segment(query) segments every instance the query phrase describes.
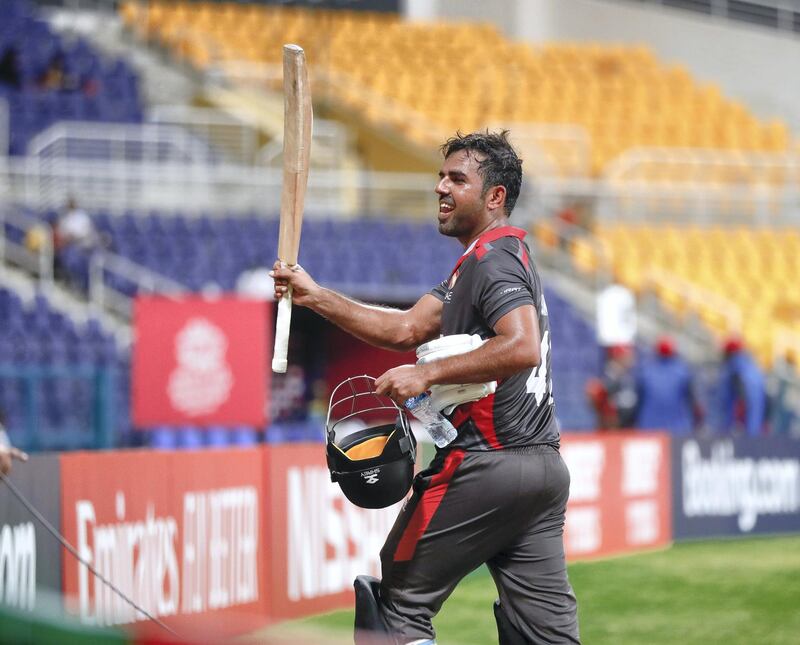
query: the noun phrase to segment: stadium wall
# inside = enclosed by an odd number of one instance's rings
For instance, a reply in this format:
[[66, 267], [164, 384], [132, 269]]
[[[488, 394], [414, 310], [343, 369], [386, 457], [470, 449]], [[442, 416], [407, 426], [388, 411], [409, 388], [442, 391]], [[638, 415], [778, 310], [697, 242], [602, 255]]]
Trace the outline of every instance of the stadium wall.
[[[98, 451], [39, 456], [15, 468], [11, 479], [93, 566], [154, 615], [187, 638], [199, 633], [221, 639], [249, 632], [269, 623], [352, 606], [352, 581], [357, 574], [380, 575], [379, 552], [400, 505], [377, 511], [360, 509], [347, 502], [337, 485], [331, 484], [321, 443], [197, 451]], [[673, 439], [665, 433], [565, 433], [561, 449], [572, 475], [565, 542], [570, 561], [666, 547], [675, 539], [800, 531], [800, 443], [775, 438], [720, 440]], [[37, 523], [4, 486], [0, 486], [0, 603], [17, 611], [36, 611], [49, 589], [63, 592], [64, 606], [88, 627], [112, 626], [147, 627], [144, 620], [100, 582]], [[27, 546], [10, 542], [25, 534]]]
[[800, 58], [800, 38], [783, 32], [750, 26], [740, 26], [726, 20], [685, 13], [665, 8], [602, 0], [571, 0], [567, 3], [548, 0], [501, 0], [500, 6], [475, 0], [432, 0], [431, 3], [408, 1], [404, 11], [409, 18], [438, 18], [494, 21], [510, 37], [537, 43], [556, 41], [597, 41], [648, 44], [665, 62], [685, 64], [701, 82], [712, 82], [720, 85], [725, 93], [747, 104], [762, 118], [782, 117], [796, 132], [800, 127], [800, 115], [797, 110], [797, 98], [800, 94], [800, 75], [792, 72], [792, 63]]

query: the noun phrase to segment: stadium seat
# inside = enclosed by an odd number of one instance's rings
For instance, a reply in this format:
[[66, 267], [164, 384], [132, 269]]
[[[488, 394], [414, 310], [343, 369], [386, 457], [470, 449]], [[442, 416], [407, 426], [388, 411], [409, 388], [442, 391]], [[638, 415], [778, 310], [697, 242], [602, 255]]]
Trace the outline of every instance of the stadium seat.
[[800, 311], [793, 278], [800, 269], [800, 235], [792, 229], [679, 226], [666, 225], [615, 225], [598, 227], [592, 239], [581, 245], [573, 245], [572, 254], [576, 267], [585, 272], [595, 271], [600, 260], [595, 250], [602, 245], [617, 278], [637, 293], [653, 292], [664, 307], [678, 317], [695, 316], [719, 338], [739, 332], [764, 367], [771, 367], [774, 357], [774, 336], [779, 331], [800, 332]]
[[[316, 72], [327, 81], [318, 87], [330, 98], [377, 125], [393, 127], [412, 142], [429, 148], [457, 129], [468, 131], [501, 123], [578, 124], [591, 138], [590, 170], [600, 175], [612, 160], [630, 148], [650, 146], [781, 153], [791, 147], [789, 130], [783, 121], [761, 121], [739, 102], [724, 97], [718, 86], [697, 81], [684, 66], [663, 64], [648, 47], [589, 43], [553, 43], [536, 47], [510, 41], [491, 25], [478, 23], [407, 23], [397, 15], [341, 10], [333, 11], [229, 2], [187, 4], [160, 0], [144, 4], [132, 1], [121, 3], [121, 18], [137, 34], [162, 43], [177, 56], [198, 67], [223, 69], [230, 60], [276, 66], [280, 61], [280, 43], [301, 41]], [[464, 65], [475, 64], [483, 73], [458, 79], [458, 92], [443, 98], [430, 59], [457, 58]], [[541, 139], [537, 139], [560, 173], [574, 173], [574, 145], [551, 148]], [[691, 181], [697, 172], [692, 166], [669, 164], [657, 173], [672, 180]], [[469, 52], [458, 44], [470, 42]], [[371, 57], [356, 54], [370, 50]]]

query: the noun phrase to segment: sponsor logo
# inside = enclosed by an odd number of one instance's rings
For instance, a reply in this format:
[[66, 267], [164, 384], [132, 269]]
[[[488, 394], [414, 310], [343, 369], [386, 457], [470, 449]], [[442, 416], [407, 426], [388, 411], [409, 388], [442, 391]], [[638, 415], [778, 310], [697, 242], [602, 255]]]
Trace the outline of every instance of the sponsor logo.
[[516, 292], [522, 290], [522, 287], [518, 286], [519, 287], [510, 287], [505, 289], [500, 292], [500, 295], [503, 295]]
[[566, 523], [567, 529], [565, 537], [566, 546], [573, 554], [580, 554], [591, 553], [598, 550], [602, 543], [602, 529], [600, 509], [593, 506], [588, 507], [568, 508], [566, 515]]
[[34, 527], [31, 521], [14, 526], [2, 525], [0, 532], [0, 603], [25, 610], [33, 610], [36, 602], [36, 536]]
[[367, 484], [376, 484], [379, 480], [380, 468], [374, 469], [362, 472], [361, 475]]
[[[130, 598], [154, 616], [170, 616], [180, 612], [190, 614], [255, 601], [258, 597], [258, 494], [253, 486], [188, 492], [183, 497], [183, 537], [179, 535], [179, 521], [171, 515], [157, 516], [153, 504], [148, 504], [143, 518], [126, 518], [126, 500], [123, 492], [117, 492], [115, 502], [115, 521], [100, 523], [92, 500], [78, 500], [75, 506], [77, 525], [77, 549], [82, 557]], [[78, 564], [78, 592], [80, 616], [84, 623], [103, 625], [122, 624], [145, 619], [141, 615], [104, 584], [91, 575], [87, 567]], [[182, 546], [182, 560], [179, 556], [178, 544]]]
[[566, 445], [562, 449], [562, 456], [567, 465], [572, 478], [570, 488], [570, 502], [594, 502], [600, 500], [601, 486], [601, 480], [606, 459], [604, 442], [596, 441], [591, 442], [578, 442]]
[[175, 354], [177, 366], [170, 376], [167, 389], [170, 402], [175, 409], [190, 416], [195, 416], [212, 413], [228, 400], [233, 384], [233, 376], [231, 368], [225, 359], [228, 342], [225, 333], [206, 318], [196, 317], [188, 320], [184, 326], [175, 336]]
[[624, 495], [629, 496], [655, 495], [658, 491], [659, 481], [659, 469], [663, 461], [661, 443], [652, 439], [633, 439], [625, 442], [622, 447], [623, 466], [622, 481], [622, 491]]
[[290, 467], [286, 474], [288, 559], [287, 568], [287, 597], [293, 602], [352, 591], [352, 582], [357, 574], [380, 576], [380, 550], [395, 520], [400, 503], [384, 509], [372, 510], [359, 508], [349, 502], [338, 487], [331, 484], [329, 471], [325, 466]]
[[800, 510], [800, 460], [793, 458], [782, 459], [770, 457], [760, 458], [735, 458], [733, 442], [726, 441], [713, 444], [709, 459], [702, 458], [699, 443], [687, 440], [682, 449], [683, 488], [682, 492], [684, 513], [687, 517], [710, 516], [737, 516], [739, 531], [749, 532], [755, 527], [759, 515], [793, 514]]

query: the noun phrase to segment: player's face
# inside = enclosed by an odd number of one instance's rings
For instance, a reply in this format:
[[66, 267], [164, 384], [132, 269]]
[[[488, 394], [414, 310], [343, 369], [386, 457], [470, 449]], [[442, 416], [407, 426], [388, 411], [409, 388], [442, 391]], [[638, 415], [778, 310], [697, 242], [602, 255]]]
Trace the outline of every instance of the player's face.
[[452, 154], [445, 159], [439, 174], [439, 181], [435, 189], [439, 198], [438, 227], [440, 233], [452, 237], [456, 237], [464, 243], [472, 237], [474, 232], [482, 228], [486, 213], [487, 196], [483, 194], [483, 180], [479, 172], [479, 161], [473, 152], [462, 150]]

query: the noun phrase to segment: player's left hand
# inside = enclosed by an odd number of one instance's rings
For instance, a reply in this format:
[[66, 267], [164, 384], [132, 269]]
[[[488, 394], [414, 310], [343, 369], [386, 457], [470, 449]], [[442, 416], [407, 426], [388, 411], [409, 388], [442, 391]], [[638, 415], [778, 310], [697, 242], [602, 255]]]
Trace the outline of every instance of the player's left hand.
[[428, 389], [430, 385], [426, 375], [425, 365], [402, 365], [389, 370], [375, 380], [375, 390], [377, 394], [388, 396], [402, 406], [407, 399], [420, 394]]

